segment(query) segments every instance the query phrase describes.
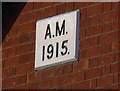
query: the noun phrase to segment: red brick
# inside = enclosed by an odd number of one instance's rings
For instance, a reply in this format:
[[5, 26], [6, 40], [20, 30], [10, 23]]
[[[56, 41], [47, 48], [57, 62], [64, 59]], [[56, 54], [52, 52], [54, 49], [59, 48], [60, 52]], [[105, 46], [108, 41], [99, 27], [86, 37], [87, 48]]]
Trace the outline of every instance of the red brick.
[[19, 64], [24, 64], [29, 62], [28, 57], [29, 57], [28, 54], [22, 54], [24, 55], [20, 55], [19, 58]]
[[12, 36], [16, 35], [16, 26], [14, 26], [16, 25], [12, 26], [7, 36], [10, 37], [14, 37]]
[[119, 63], [114, 63], [116, 64], [111, 64], [111, 73], [118, 73], [119, 65]]
[[83, 81], [84, 80], [85, 72], [77, 72], [76, 77], [76, 81]]
[[119, 23], [118, 22], [120, 21], [116, 21], [112, 22], [112, 28], [113, 32], [114, 30], [118, 30], [119, 28]]
[[59, 65], [61, 66], [57, 66], [55, 70], [55, 76], [59, 76], [64, 74], [63, 67], [63, 65]]
[[90, 26], [93, 26], [100, 23], [100, 15], [95, 15], [97, 16], [93, 16], [91, 17]]
[[112, 6], [111, 2], [107, 2], [103, 3], [103, 10], [104, 12], [108, 11], [112, 9], [112, 8], [111, 4]]
[[[2, 79], [2, 69], [0, 69], [0, 79]], [[0, 82], [2, 83], [1, 80]], [[1, 83], [0, 85], [2, 85]]]
[[46, 78], [44, 79], [49, 78], [50, 78], [54, 77], [55, 73], [55, 68], [53, 67], [54, 68], [50, 68], [43, 70], [43, 78]]
[[[97, 26], [93, 26], [89, 28], [88, 29], [86, 32], [86, 36], [92, 36], [97, 35], [102, 33], [102, 26], [100, 25], [95, 25]], [[97, 31], [96, 32], [96, 30], [97, 30]]]
[[51, 79], [46, 79], [44, 80], [43, 80], [39, 82], [38, 83], [38, 88], [41, 89], [50, 89], [51, 83]]
[[33, 90], [37, 88], [37, 83], [31, 83], [33, 84], [29, 84], [29, 89]]
[[17, 78], [10, 78], [3, 80], [3, 84], [2, 87], [3, 89], [6, 88], [14, 87], [16, 82], [17, 82]]
[[90, 2], [90, 5], [95, 5], [101, 3], [99, 2]]
[[27, 2], [22, 10], [22, 14], [23, 13], [29, 12], [33, 10], [33, 2]]
[[107, 22], [109, 23], [103, 23], [103, 33], [109, 32], [113, 30], [112, 29], [111, 25], [112, 27], [111, 22]]
[[74, 2], [74, 8], [77, 9], [79, 8], [80, 9], [84, 7], [88, 7], [86, 6], [90, 5], [90, 2], [83, 2], [77, 3], [79, 2]]
[[42, 8], [46, 8], [47, 7], [52, 6], [52, 2], [42, 2]]
[[45, 17], [48, 17], [56, 15], [57, 9], [55, 5], [54, 7], [50, 7], [45, 9], [44, 12], [45, 13]]
[[110, 87], [110, 89], [114, 91], [115, 89], [119, 89], [119, 84], [112, 84]]
[[81, 14], [80, 12], [81, 18], [80, 16], [81, 20], [87, 17], [87, 8], [83, 8], [80, 10]]
[[8, 48], [6, 47], [11, 47], [19, 44], [20, 43], [20, 39], [19, 36], [14, 36], [16, 37], [11, 37], [6, 40], [6, 46], [4, 47]]
[[35, 73], [35, 81], [37, 81], [43, 79], [43, 71], [39, 71]]
[[86, 30], [85, 29], [81, 29], [80, 32], [80, 39], [82, 39], [86, 37]]
[[92, 79], [90, 82], [90, 89], [95, 89], [97, 85], [97, 80], [96, 79]]
[[111, 10], [111, 11], [103, 13], [101, 17], [102, 17], [102, 21], [105, 22], [111, 21], [117, 19], [117, 11], [115, 10]]
[[109, 64], [113, 62], [114, 62], [114, 54], [107, 54], [103, 56], [102, 61], [101, 63], [104, 64]]
[[15, 67], [11, 67], [13, 68], [3, 69], [2, 76], [2, 78], [5, 79], [9, 77], [15, 76], [16, 74], [16, 68]]
[[29, 34], [29, 33], [21, 35], [20, 36], [20, 41], [21, 45], [23, 43], [29, 42], [30, 39]]
[[8, 49], [3, 49], [2, 52], [2, 59], [4, 59], [8, 57]]
[[52, 80], [51, 83], [51, 87], [54, 88], [58, 88], [59, 86], [59, 78], [52, 77], [54, 78], [50, 79]]
[[34, 10], [41, 9], [42, 7], [42, 2], [36, 2], [32, 3], [34, 4]]
[[95, 46], [99, 44], [99, 36], [97, 36], [89, 38], [90, 44], [90, 46]]
[[44, 10], [38, 10], [33, 12], [34, 14], [34, 18], [35, 20], [39, 20], [44, 18]]
[[106, 76], [105, 76], [98, 78], [97, 85], [99, 87], [108, 86], [112, 84], [113, 82], [113, 75], [108, 75]]
[[73, 64], [69, 63], [71, 64], [66, 64], [65, 63], [64, 68], [63, 71], [64, 69], [64, 74], [67, 74], [72, 73], [73, 69]]
[[13, 88], [23, 90], [25, 89], [29, 89], [29, 85], [27, 84], [22, 84], [24, 85], [20, 85]]
[[34, 14], [36, 13], [33, 12], [29, 12], [31, 13], [21, 14], [21, 22], [22, 24], [25, 23], [33, 21], [35, 19], [34, 16], [35, 18]]
[[81, 39], [80, 42], [80, 48], [83, 49], [88, 48], [90, 46], [90, 42], [88, 38], [84, 38], [86, 39]]
[[104, 65], [106, 66], [102, 66], [102, 75], [106, 75], [110, 74], [111, 68], [110, 70], [110, 65]]
[[73, 84], [73, 89], [88, 89], [90, 84], [90, 81], [82, 81], [84, 82], [80, 82]]
[[22, 25], [16, 27], [17, 35], [18, 35], [30, 32], [34, 30], [35, 30], [35, 22], [31, 22], [33, 23], [29, 23]]
[[16, 67], [16, 75], [25, 74], [26, 74], [33, 71], [33, 64], [31, 63], [28, 64], [20, 65]]
[[59, 89], [72, 89], [72, 85], [67, 85], [59, 87]]
[[83, 29], [81, 28], [86, 28], [90, 26], [90, 18], [85, 18], [80, 21], [81, 23], [80, 27], [81, 26], [80, 28]]
[[119, 7], [119, 2], [112, 2], [112, 9], [115, 9]]
[[118, 61], [120, 58], [119, 54], [120, 56], [120, 52], [116, 52], [115, 55], [115, 60], [113, 61]]
[[118, 83], [119, 81], [120, 74], [114, 74], [114, 83]]
[[14, 57], [16, 54], [16, 47], [10, 47], [12, 48], [8, 48], [8, 59], [10, 57]]
[[114, 41], [116, 42], [112, 42], [111, 49], [114, 53], [115, 52], [119, 50], [120, 46], [120, 43], [119, 45], [118, 41]]
[[87, 16], [90, 16], [102, 13], [102, 4], [97, 4], [99, 5], [95, 5], [87, 8]]
[[59, 82], [60, 80], [60, 87], [62, 84], [62, 86], [71, 84], [71, 83], [75, 82], [76, 78], [75, 77], [76, 75], [74, 73], [72, 74], [61, 76]]
[[57, 10], [57, 14], [65, 13], [66, 9], [66, 5], [67, 4], [63, 3], [61, 4], [60, 4], [56, 6]]
[[117, 32], [115, 31], [116, 32], [112, 32], [105, 34], [104, 34], [100, 36], [99, 37], [99, 43], [102, 44], [106, 44], [116, 40], [117, 38]]
[[103, 49], [102, 47], [103, 50], [103, 54], [106, 54], [111, 52], [111, 44], [107, 44], [103, 45]]
[[93, 57], [95, 58], [90, 58], [89, 61], [89, 67], [92, 68], [93, 67], [97, 67], [101, 61], [102, 58], [100, 57]]
[[101, 68], [99, 67], [100, 68], [96, 68], [88, 69], [86, 72], [86, 79], [94, 78], [97, 77], [101, 76]]
[[43, 76], [42, 78], [42, 71], [39, 71], [35, 73], [33, 72], [34, 73], [29, 73], [27, 76], [27, 82], [29, 83], [36, 82], [42, 80]]
[[87, 60], [82, 60], [73, 64], [73, 71], [75, 72], [82, 71], [88, 69], [89, 65], [89, 61]]
[[84, 49], [80, 51], [80, 56], [81, 60], [86, 58], [86, 49]]
[[28, 43], [30, 44], [25, 44], [17, 46], [16, 53], [19, 54], [27, 53], [32, 51], [32, 43]]
[[36, 33], [37, 32], [30, 32], [30, 36], [29, 34], [30, 39], [29, 40], [30, 42], [35, 41]]
[[15, 66], [19, 64], [19, 56], [15, 56], [17, 57], [13, 57], [8, 59], [3, 60], [3, 68], [7, 68]]
[[102, 46], [97, 46], [87, 49], [86, 54], [87, 57], [91, 57], [98, 56], [102, 54]]
[[34, 62], [35, 58], [35, 52], [31, 52], [33, 53], [29, 53], [28, 56], [28, 61], [30, 62]]
[[68, 12], [73, 10], [74, 6], [73, 2], [66, 2], [66, 11]]
[[34, 81], [35, 83], [35, 73], [31, 72], [33, 73], [28, 73], [27, 76], [27, 83], [30, 83]]
[[17, 79], [17, 85], [26, 84], [27, 82], [27, 75], [20, 75], [22, 76], [18, 76]]

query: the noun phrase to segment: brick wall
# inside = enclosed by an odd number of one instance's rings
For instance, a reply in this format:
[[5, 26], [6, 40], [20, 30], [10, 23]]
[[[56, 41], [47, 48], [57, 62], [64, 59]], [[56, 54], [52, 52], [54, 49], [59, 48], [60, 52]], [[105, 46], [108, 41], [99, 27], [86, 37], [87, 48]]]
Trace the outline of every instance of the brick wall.
[[[46, 3], [42, 2], [36, 3], [35, 1], [30, 3], [26, 3], [24, 7], [7, 33], [6, 37], [2, 43], [2, 57], [2, 88], [5, 89], [46, 89], [50, 88], [65, 89], [95, 89], [93, 88], [100, 89], [118, 89], [118, 81], [119, 71], [118, 69], [120, 60], [118, 59], [120, 58], [118, 34], [118, 3], [98, 3], [94, 2], [92, 3], [88, 2], [84, 3], [84, 2], [77, 3], [67, 2], [69, 3], [50, 2]], [[79, 9], [81, 14], [80, 19], [80, 60], [78, 61], [60, 65], [53, 67], [48, 68], [35, 72], [34, 68], [35, 58], [35, 40], [36, 26], [35, 28], [36, 21], [47, 17], [75, 10]], [[19, 7], [19, 4], [14, 7], [10, 6], [15, 9]], [[7, 14], [11, 17], [10, 13]], [[11, 12], [14, 13], [16, 12]]]

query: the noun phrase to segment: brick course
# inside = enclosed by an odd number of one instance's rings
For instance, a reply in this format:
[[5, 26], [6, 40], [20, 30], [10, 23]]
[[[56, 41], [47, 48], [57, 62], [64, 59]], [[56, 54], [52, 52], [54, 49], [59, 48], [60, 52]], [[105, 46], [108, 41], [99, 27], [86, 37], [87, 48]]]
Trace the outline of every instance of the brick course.
[[[42, 2], [37, 3], [35, 2], [29, 2], [28, 4], [27, 2], [9, 31], [5, 39], [2, 43], [2, 80], [2, 88], [5, 89], [13, 88], [14, 89], [48, 89], [52, 88], [61, 89], [90, 89], [88, 88], [95, 89], [93, 88], [102, 89], [118, 89], [119, 80], [118, 76], [119, 72], [119, 58], [120, 58], [118, 34], [119, 33], [118, 26], [118, 3], [114, 2], [105, 3], [85, 2], [81, 2], [77, 3], [73, 2], [46, 2], [48, 3]], [[79, 9], [81, 14], [80, 19], [80, 60], [72, 63], [57, 65], [57, 66], [45, 69], [41, 69], [36, 72], [34, 68], [35, 56], [35, 35], [36, 31], [35, 26], [36, 21], [48, 17], [71, 11]], [[16, 8], [20, 6], [16, 6]]]

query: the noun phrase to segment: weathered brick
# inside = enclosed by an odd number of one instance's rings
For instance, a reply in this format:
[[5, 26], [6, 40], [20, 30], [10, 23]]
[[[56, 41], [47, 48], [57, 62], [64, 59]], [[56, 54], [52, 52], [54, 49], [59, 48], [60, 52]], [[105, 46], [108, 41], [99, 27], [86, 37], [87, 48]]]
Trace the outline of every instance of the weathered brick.
[[89, 87], [90, 81], [82, 81], [84, 82], [80, 82], [73, 84], [73, 89], [89, 89]]
[[95, 89], [97, 86], [97, 80], [96, 79], [92, 79], [90, 82], [90, 89]]
[[87, 60], [84, 60], [77, 62], [73, 64], [73, 71], [76, 72], [80, 71], [87, 70], [89, 66], [89, 61]]
[[57, 10], [56, 14], [57, 13], [58, 14], [65, 13], [66, 9], [66, 4], [64, 3], [61, 4], [56, 6]]
[[102, 55], [102, 46], [97, 46], [87, 49], [86, 54], [87, 57], [92, 57]]
[[103, 33], [109, 32], [112, 31], [112, 27], [111, 22], [107, 22], [109, 23], [103, 23]]
[[19, 56], [17, 56], [7, 59], [3, 60], [3, 68], [7, 68], [11, 67], [16, 66], [19, 64]]
[[75, 82], [76, 79], [75, 78], [76, 74], [74, 73], [71, 74], [62, 76], [61, 75], [59, 82], [60, 80], [60, 86], [63, 85], [68, 85], [74, 82]]
[[[102, 26], [100, 25], [95, 25], [97, 26], [93, 26], [87, 29], [86, 34], [86, 36], [92, 36], [97, 35], [102, 33]], [[96, 32], [96, 30], [97, 30], [97, 31]]]
[[80, 42], [80, 48], [83, 49], [88, 48], [90, 46], [90, 42], [88, 38], [84, 38], [86, 39], [81, 39]]
[[102, 67], [102, 75], [106, 75], [110, 74], [111, 69], [110, 66], [111, 65], [106, 65]]
[[95, 78], [96, 77], [100, 77], [101, 75], [101, 68], [99, 67], [100, 68], [96, 68], [88, 69], [86, 72], [86, 79]]
[[79, 9], [84, 7], [88, 7], [86, 6], [90, 5], [90, 2], [85, 2], [77, 3], [79, 2], [74, 2], [74, 8], [76, 9], [80, 8]]
[[81, 72], [77, 72], [76, 77], [76, 81], [83, 81], [84, 80], [85, 72], [83, 71]]
[[120, 65], [118, 64], [120, 63], [114, 63], [116, 64], [111, 64], [111, 73], [117, 73]]
[[104, 12], [108, 11], [112, 9], [112, 5], [111, 7], [112, 3], [110, 2], [107, 2], [103, 3], [103, 12]]
[[74, 6], [73, 2], [66, 2], [66, 11], [68, 12], [73, 10]]
[[90, 26], [95, 26], [95, 25], [100, 23], [100, 15], [96, 15], [91, 17]]
[[55, 5], [54, 7], [50, 7], [45, 9], [44, 11], [45, 15], [45, 17], [48, 17], [56, 15], [57, 11], [57, 9]]
[[105, 76], [98, 78], [97, 85], [99, 87], [108, 86], [112, 84], [113, 82], [113, 75], [108, 75], [106, 76]]
[[42, 7], [42, 2], [35, 2], [33, 3], [34, 7], [34, 10], [41, 9]]
[[87, 16], [90, 16], [102, 13], [102, 4], [97, 4], [99, 5], [95, 5], [87, 8]]
[[102, 17], [102, 22], [106, 22], [111, 21], [117, 19], [117, 11], [115, 10], [111, 10], [111, 11], [103, 13], [101, 17]]
[[72, 73], [73, 69], [73, 67], [72, 63], [68, 64], [65, 64], [63, 70], [64, 70], [64, 74], [67, 74]]
[[43, 70], [43, 77], [44, 79], [49, 78], [50, 78], [54, 77], [55, 73], [55, 68], [53, 67], [54, 68], [50, 68]]
[[51, 85], [51, 79], [46, 79], [44, 80], [43, 80], [39, 82], [38, 83], [38, 88], [41, 89], [49, 89]]
[[26, 74], [33, 71], [33, 64], [31, 63], [28, 64], [20, 65], [16, 67], [16, 75], [25, 74]]

